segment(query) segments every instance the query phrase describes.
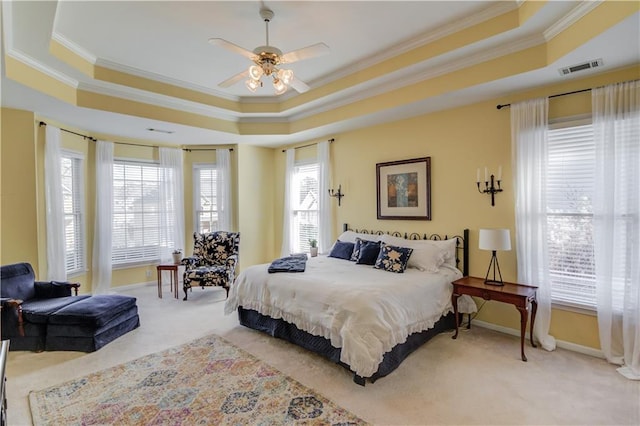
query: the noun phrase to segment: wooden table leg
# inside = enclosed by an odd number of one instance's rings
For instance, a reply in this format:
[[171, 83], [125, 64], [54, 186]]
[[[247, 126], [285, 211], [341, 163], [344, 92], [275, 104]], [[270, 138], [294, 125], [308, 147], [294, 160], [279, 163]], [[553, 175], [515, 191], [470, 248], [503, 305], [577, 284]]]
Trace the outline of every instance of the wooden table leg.
[[535, 298], [531, 300], [532, 310], [531, 316], [530, 335], [530, 339], [532, 347], [537, 347], [535, 343], [534, 342], [533, 333], [534, 335], [534, 327], [537, 310], [537, 301]]
[[161, 276], [162, 271], [158, 268], [157, 267], [157, 272], [158, 290], [158, 297], [162, 299]]
[[523, 361], [526, 362], [527, 360], [524, 350], [524, 343], [526, 331], [526, 327], [528, 316], [527, 308], [525, 307], [518, 307], [516, 308], [520, 311], [521, 319], [521, 356]]
[[455, 323], [456, 327], [455, 328], [455, 333], [452, 337], [452, 339], [456, 339], [458, 335], [459, 322], [457, 302], [459, 295], [458, 295], [454, 293], [452, 295], [452, 302], [454, 311]]
[[174, 282], [175, 280], [174, 287], [174, 298], [178, 299], [178, 271], [179, 267], [177, 265], [173, 272], [174, 274]]

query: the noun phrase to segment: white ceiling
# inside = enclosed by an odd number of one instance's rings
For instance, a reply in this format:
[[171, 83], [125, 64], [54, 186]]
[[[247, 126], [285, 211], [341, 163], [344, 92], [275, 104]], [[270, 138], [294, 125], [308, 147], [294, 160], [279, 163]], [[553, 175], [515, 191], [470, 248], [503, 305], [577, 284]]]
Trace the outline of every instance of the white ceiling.
[[[252, 95], [241, 82], [227, 89], [218, 88], [218, 83], [247, 68], [250, 60], [206, 42], [211, 37], [223, 38], [249, 50], [265, 43], [265, 26], [258, 14], [264, 2], [248, 1], [13, 1], [3, 5], [3, 52], [79, 88], [199, 113], [203, 115], [237, 121], [291, 121], [320, 110], [329, 109], [468, 65], [543, 42], [563, 23], [595, 6], [599, 2], [551, 1], [521, 27], [410, 66], [281, 113], [261, 114], [241, 114], [93, 79], [55, 57], [49, 50], [52, 38], [95, 64], [244, 103], [274, 101], [272, 89], [268, 84]], [[312, 139], [359, 127], [457, 106], [640, 62], [640, 17], [637, 13], [547, 67], [371, 114], [288, 135], [239, 135], [77, 107], [8, 79], [2, 67], [2, 106], [31, 110], [41, 115], [91, 132], [173, 144], [211, 144], [246, 143], [274, 146]], [[285, 52], [323, 42], [331, 48], [328, 55], [294, 63], [288, 66], [313, 89], [447, 34], [518, 7], [517, 1], [273, 1], [265, 4], [276, 13], [270, 25], [270, 43]], [[602, 57], [605, 67], [561, 78], [558, 68]], [[149, 127], [176, 131], [170, 135], [147, 132]], [[291, 88], [278, 102], [298, 95]]]

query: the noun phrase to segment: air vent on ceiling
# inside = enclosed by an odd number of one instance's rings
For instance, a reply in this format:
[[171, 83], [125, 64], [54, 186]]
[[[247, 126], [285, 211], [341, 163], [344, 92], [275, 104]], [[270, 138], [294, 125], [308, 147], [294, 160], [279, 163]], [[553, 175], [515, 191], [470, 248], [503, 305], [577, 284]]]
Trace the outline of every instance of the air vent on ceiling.
[[167, 134], [171, 134], [175, 133], [175, 131], [159, 129], [151, 128], [149, 128], [145, 129], [151, 132], [155, 132]]
[[581, 71], [595, 68], [603, 66], [603, 60], [601, 59], [597, 59], [578, 64], [567, 67], [561, 68], [557, 71], [563, 76], [571, 74], [577, 72]]

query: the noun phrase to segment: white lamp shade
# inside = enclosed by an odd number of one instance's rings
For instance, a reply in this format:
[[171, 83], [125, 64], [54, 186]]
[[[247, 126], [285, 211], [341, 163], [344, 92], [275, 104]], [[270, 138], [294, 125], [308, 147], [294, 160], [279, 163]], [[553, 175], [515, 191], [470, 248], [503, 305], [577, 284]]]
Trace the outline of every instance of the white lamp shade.
[[506, 229], [479, 229], [479, 249], [484, 250], [497, 250], [506, 251], [511, 250], [510, 230]]

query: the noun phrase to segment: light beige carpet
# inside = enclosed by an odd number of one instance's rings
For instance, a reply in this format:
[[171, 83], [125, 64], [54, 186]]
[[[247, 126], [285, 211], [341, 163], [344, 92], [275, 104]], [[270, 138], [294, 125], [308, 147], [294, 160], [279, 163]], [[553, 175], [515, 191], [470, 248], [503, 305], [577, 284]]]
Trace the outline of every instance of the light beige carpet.
[[591, 425], [640, 425], [640, 383], [625, 379], [603, 360], [561, 349], [551, 352], [526, 346], [527, 364], [519, 359], [519, 338], [474, 326], [461, 332], [457, 340], [452, 340], [450, 333], [439, 335], [412, 354], [390, 375], [364, 387], [354, 384], [350, 373], [343, 368], [303, 349], [240, 326], [235, 315], [223, 315], [225, 290], [195, 288], [186, 302], [172, 298], [167, 285], [163, 299], [158, 299], [155, 286], [144, 286], [125, 291], [130, 295], [137, 297], [142, 327], [112, 342], [96, 352], [88, 354], [73, 352], [10, 352], [7, 369], [9, 406], [8, 417], [10, 425], [31, 425], [28, 395], [30, 391], [43, 389], [206, 336], [216, 334], [339, 405], [367, 422], [380, 425], [431, 424], [472, 424]]

